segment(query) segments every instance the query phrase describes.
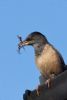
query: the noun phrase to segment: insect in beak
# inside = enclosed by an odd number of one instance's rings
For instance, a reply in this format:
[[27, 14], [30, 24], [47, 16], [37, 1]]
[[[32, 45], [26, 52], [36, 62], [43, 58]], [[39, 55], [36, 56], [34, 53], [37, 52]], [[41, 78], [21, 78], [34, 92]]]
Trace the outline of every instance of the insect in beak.
[[20, 54], [20, 50], [22, 47], [25, 51], [24, 45], [22, 45], [23, 43], [22, 37], [19, 35], [17, 35], [18, 38], [20, 42], [19, 41], [18, 47], [18, 51]]

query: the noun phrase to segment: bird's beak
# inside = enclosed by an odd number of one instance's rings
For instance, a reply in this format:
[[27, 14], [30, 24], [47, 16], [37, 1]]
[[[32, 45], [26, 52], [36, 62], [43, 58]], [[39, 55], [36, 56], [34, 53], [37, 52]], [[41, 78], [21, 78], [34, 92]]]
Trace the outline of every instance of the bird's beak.
[[24, 47], [23, 46], [29, 45], [29, 41], [25, 41], [27, 40], [23, 41], [19, 41], [21, 42], [17, 45], [20, 47]]
[[28, 38], [27, 38], [24, 40], [23, 41], [21, 36], [18, 36], [18, 38], [20, 41], [18, 45], [18, 50], [19, 52], [21, 48], [24, 48], [24, 46], [31, 45], [32, 45], [33, 41], [34, 40], [30, 41], [32, 40], [28, 40]]
[[20, 43], [18, 45], [18, 52], [20, 52], [20, 49], [23, 48], [25, 48], [23, 47], [29, 44], [29, 42], [25, 40], [26, 41], [20, 41]]
[[33, 39], [32, 41], [30, 40], [26, 41], [28, 40], [23, 40], [25, 41], [19, 41], [21, 42], [17, 45], [20, 47], [27, 46], [28, 45], [32, 45], [33, 43]]

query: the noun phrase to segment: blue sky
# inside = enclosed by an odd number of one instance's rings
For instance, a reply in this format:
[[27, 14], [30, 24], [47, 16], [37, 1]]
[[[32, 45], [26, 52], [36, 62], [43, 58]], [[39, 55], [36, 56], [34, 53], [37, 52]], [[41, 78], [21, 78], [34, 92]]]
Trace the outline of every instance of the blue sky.
[[22, 96], [24, 92], [27, 89], [31, 89], [32, 91], [35, 87], [36, 88], [39, 83], [39, 79], [37, 78], [41, 75], [40, 74], [36, 67], [34, 59], [34, 51], [32, 47], [28, 47], [24, 48], [27, 50], [21, 50], [22, 54], [20, 56], [17, 52], [17, 44], [18, 42], [17, 35], [20, 34], [22, 35], [23, 39], [30, 33], [34, 31], [38, 31], [42, 32], [55, 47], [59, 50], [63, 57], [65, 61], [66, 64], [67, 62], [67, 45], [66, 47], [67, 41], [67, 0], [0, 0], [0, 100], [22, 100]]

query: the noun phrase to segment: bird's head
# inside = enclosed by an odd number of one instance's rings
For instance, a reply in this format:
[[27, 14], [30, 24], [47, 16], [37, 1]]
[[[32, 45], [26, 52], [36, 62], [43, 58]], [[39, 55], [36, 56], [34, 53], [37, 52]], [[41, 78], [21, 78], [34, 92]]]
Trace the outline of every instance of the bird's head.
[[40, 46], [47, 43], [48, 42], [45, 36], [39, 32], [32, 32], [32, 33], [28, 35], [26, 39], [24, 41], [20, 41], [20, 43], [18, 45], [20, 48], [24, 46], [30, 45], [34, 47], [35, 48], [38, 46]]

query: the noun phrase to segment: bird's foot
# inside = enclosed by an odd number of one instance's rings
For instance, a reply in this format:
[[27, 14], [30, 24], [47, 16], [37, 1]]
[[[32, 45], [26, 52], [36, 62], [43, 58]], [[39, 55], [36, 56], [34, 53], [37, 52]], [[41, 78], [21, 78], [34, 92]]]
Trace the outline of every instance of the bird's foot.
[[48, 79], [47, 81], [46, 79], [45, 86], [46, 84], [49, 89], [52, 85], [52, 79]]
[[52, 74], [49, 79], [46, 80], [43, 85], [38, 85], [37, 90], [36, 88], [37, 96], [39, 96], [45, 85], [46, 86], [48, 87], [46, 88], [51, 88], [53, 84], [53, 79], [54, 81], [55, 76], [56, 75]]
[[41, 90], [44, 88], [40, 85], [39, 84], [36, 90], [37, 96], [39, 96], [41, 92]]
[[45, 81], [45, 86], [46, 84], [48, 88], [51, 88], [53, 84], [53, 81], [55, 77], [55, 74], [51, 74], [49, 78]]
[[45, 84], [41, 85], [38, 85], [37, 89], [36, 90], [37, 97], [38, 95], [39, 97], [43, 89]]
[[38, 85], [37, 89], [36, 90], [37, 95], [38, 97], [46, 84], [47, 88], [51, 88], [53, 83], [53, 79], [49, 78], [48, 81], [47, 79], [43, 85]]
[[38, 86], [36, 90], [37, 96], [39, 96], [41, 92], [45, 85], [49, 88], [51, 87], [52, 83], [50, 79], [46, 80], [46, 82], [42, 85], [38, 85]]

